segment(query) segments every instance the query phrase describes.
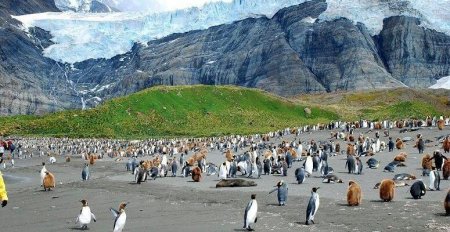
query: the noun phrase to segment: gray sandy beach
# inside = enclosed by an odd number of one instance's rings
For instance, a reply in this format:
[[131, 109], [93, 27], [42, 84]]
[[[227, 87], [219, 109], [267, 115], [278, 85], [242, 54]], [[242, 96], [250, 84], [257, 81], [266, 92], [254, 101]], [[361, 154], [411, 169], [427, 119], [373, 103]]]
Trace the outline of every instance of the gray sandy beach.
[[[383, 172], [383, 167], [392, 160], [400, 151], [396, 150], [390, 153], [386, 150], [375, 155], [381, 162], [379, 169], [368, 169], [366, 163], [368, 157], [361, 157], [365, 167], [362, 175], [348, 174], [345, 168], [345, 154], [328, 158], [329, 165], [334, 168], [335, 174], [344, 180], [343, 184], [333, 184], [323, 183], [319, 173], [315, 173], [302, 184], [296, 184], [294, 170], [304, 162], [294, 162], [293, 167], [289, 169], [287, 178], [277, 175], [263, 176], [259, 179], [253, 179], [259, 186], [242, 188], [215, 188], [218, 177], [205, 175], [199, 183], [194, 183], [190, 177], [168, 177], [149, 180], [140, 185], [134, 184], [134, 176], [125, 170], [125, 160], [118, 162], [110, 158], [99, 160], [91, 168], [92, 179], [82, 183], [80, 173], [85, 161], [78, 157], [73, 157], [71, 162], [65, 162], [63, 157], [57, 157], [57, 163], [47, 165], [47, 169], [56, 176], [57, 184], [54, 190], [45, 193], [40, 185], [39, 173], [42, 161], [48, 162], [48, 157], [35, 157], [31, 159], [16, 159], [16, 167], [2, 170], [7, 188], [9, 199], [8, 205], [4, 208], [0, 208], [0, 232], [20, 232], [79, 231], [75, 221], [81, 207], [80, 199], [87, 199], [91, 208], [98, 220], [89, 225], [89, 231], [112, 231], [113, 220], [109, 207], [117, 208], [120, 202], [130, 202], [126, 209], [128, 219], [124, 231], [168, 231], [243, 231], [243, 214], [251, 193], [256, 193], [259, 206], [258, 221], [256, 225], [256, 231], [450, 231], [450, 217], [444, 216], [443, 201], [450, 186], [450, 181], [441, 180], [441, 191], [428, 191], [421, 200], [413, 200], [409, 193], [409, 186], [396, 188], [396, 194], [393, 202], [380, 202], [378, 189], [373, 189], [374, 185], [384, 179], [390, 179], [397, 173], [407, 173], [415, 175], [428, 186], [428, 177], [421, 177], [421, 156], [411, 140], [404, 150], [408, 155], [405, 167], [397, 167], [395, 173]], [[441, 131], [436, 128], [423, 128], [418, 131], [399, 134], [398, 129], [391, 130], [391, 136], [395, 138], [408, 136], [414, 138], [419, 133], [433, 142], [427, 144], [425, 153], [431, 153], [441, 147], [435, 137], [450, 134], [448, 127]], [[318, 191], [321, 198], [321, 204], [315, 220], [316, 224], [308, 226], [304, 225], [307, 205], [312, 187], [321, 187]], [[355, 180], [361, 185], [363, 196], [362, 205], [355, 207], [347, 207], [346, 202], [346, 193], [349, 180]], [[281, 178], [289, 184], [289, 197], [286, 206], [279, 206], [275, 194], [267, 194]], [[330, 131], [326, 130], [302, 134], [296, 138], [306, 142], [311, 140], [324, 141], [330, 139]], [[226, 159], [220, 151], [209, 151], [207, 161], [218, 165]], [[296, 137], [291, 135], [280, 139], [272, 139], [270, 143], [278, 144], [283, 140], [290, 141]], [[369, 129], [358, 129], [355, 134], [366, 133]], [[337, 140], [342, 146], [347, 143], [342, 140]], [[387, 138], [382, 136], [381, 140], [387, 142]], [[247, 148], [238, 152], [243, 153]]]

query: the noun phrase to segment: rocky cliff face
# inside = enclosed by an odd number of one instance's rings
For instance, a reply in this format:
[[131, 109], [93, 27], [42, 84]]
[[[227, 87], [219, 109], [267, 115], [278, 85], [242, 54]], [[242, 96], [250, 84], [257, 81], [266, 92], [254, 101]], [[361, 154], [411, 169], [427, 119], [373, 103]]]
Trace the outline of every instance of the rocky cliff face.
[[67, 108], [91, 107], [106, 99], [131, 93], [156, 85], [186, 85], [197, 84], [220, 85], [227, 84], [260, 88], [284, 96], [315, 92], [401, 87], [406, 85], [416, 87], [427, 87], [440, 77], [450, 75], [450, 36], [419, 26], [417, 19], [403, 16], [387, 18], [379, 35], [372, 37], [364, 26], [343, 18], [332, 21], [322, 21], [314, 20], [328, 8], [324, 0], [308, 2], [281, 10], [271, 19], [264, 18], [248, 19], [226, 25], [221, 25], [204, 30], [172, 35], [165, 38], [135, 45], [130, 52], [108, 59], [87, 60], [73, 65], [62, 64], [43, 57], [41, 49], [52, 43], [47, 32], [37, 29], [30, 30], [28, 35], [17, 28], [17, 23], [10, 23], [7, 28], [0, 28], [0, 75], [7, 80], [0, 85], [0, 114], [23, 114], [47, 112]]
[[19, 29], [20, 23], [9, 16], [13, 14], [37, 13], [43, 11], [57, 11], [53, 1], [45, 0], [23, 1], [9, 0], [0, 2], [0, 61], [0, 115], [27, 114], [39, 114], [76, 106], [70, 102], [74, 99], [71, 91], [67, 90], [64, 78], [63, 65], [42, 56], [42, 49], [50, 44], [49, 38], [52, 38], [48, 33], [37, 28], [31, 29], [29, 35]]
[[391, 17], [384, 20], [384, 27], [379, 36], [375, 36], [380, 52], [380, 54], [384, 60], [387, 70], [393, 77], [411, 87], [427, 87], [435, 83], [437, 79], [450, 74], [450, 36], [439, 32], [421, 27], [419, 19], [408, 17]]

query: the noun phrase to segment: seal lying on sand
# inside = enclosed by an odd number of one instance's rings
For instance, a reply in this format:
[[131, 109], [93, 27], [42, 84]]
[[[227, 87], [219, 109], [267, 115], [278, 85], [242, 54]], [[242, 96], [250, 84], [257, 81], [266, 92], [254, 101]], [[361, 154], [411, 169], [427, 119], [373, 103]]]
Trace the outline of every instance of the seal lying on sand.
[[257, 185], [254, 181], [250, 181], [242, 179], [223, 179], [216, 184], [216, 188], [225, 187], [246, 187], [257, 186]]

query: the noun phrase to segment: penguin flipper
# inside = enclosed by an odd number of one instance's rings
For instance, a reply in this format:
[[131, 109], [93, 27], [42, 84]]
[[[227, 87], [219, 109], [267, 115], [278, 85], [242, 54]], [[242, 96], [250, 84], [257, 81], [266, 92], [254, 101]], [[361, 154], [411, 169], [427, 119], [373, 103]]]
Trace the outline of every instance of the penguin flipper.
[[119, 213], [118, 211], [112, 208], [110, 208], [110, 212], [112, 213], [114, 219], [116, 219], [118, 217]]
[[244, 226], [248, 225], [246, 224], [248, 212], [250, 209], [252, 205], [252, 201], [250, 201], [247, 206], [245, 210], [244, 217]]
[[254, 223], [256, 223], [258, 218], [256, 216], [255, 219]]
[[95, 216], [92, 212], [91, 215], [91, 217], [94, 221], [95, 223], [97, 221]]

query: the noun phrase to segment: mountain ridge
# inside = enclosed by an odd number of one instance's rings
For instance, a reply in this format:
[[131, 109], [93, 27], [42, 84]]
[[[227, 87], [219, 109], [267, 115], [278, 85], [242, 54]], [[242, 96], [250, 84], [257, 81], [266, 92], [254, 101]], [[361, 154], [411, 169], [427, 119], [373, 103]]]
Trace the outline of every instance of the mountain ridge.
[[[43, 48], [52, 43], [50, 33], [35, 28], [32, 35], [19, 31], [16, 25], [10, 26], [6, 37], [7, 43], [0, 43], [1, 53], [5, 61], [0, 66], [0, 76], [8, 76], [13, 83], [19, 77], [26, 83], [19, 92], [9, 91], [0, 102], [0, 114], [37, 114], [71, 108], [93, 107], [105, 100], [119, 96], [123, 96], [156, 85], [187, 85], [198, 84], [221, 85], [235, 85], [260, 88], [282, 96], [293, 96], [301, 93], [330, 92], [345, 90], [404, 87], [406, 82], [414, 87], [428, 87], [441, 77], [450, 75], [450, 36], [420, 26], [415, 18], [404, 16], [385, 18], [386, 25], [378, 35], [372, 37], [365, 26], [344, 18], [318, 22], [314, 19], [328, 8], [325, 0], [315, 0], [282, 9], [271, 18], [251, 18], [207, 29], [175, 34], [143, 44], [135, 43], [130, 52], [107, 59], [92, 59], [70, 65], [57, 62], [42, 56]], [[23, 97], [33, 88], [37, 90], [29, 97]], [[15, 43], [18, 36], [27, 43]], [[9, 88], [0, 88], [0, 95]], [[39, 61], [30, 64], [29, 60]]]

